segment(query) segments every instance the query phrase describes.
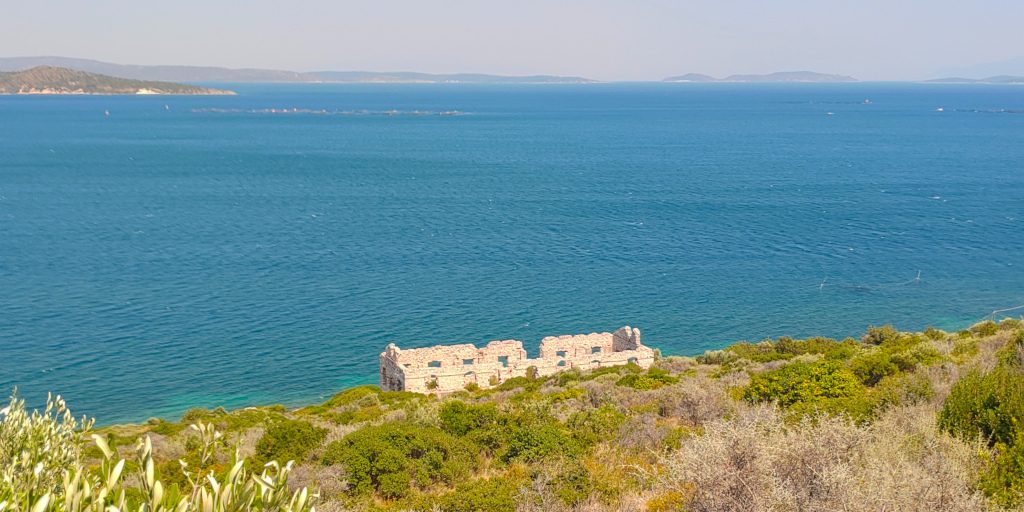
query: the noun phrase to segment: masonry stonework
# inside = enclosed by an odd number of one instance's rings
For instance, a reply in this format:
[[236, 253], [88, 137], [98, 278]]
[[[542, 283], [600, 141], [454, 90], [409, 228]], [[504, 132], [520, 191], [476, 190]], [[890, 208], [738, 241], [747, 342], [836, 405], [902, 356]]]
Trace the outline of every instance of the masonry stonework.
[[493, 341], [480, 349], [471, 344], [447, 345], [403, 350], [390, 343], [380, 356], [380, 388], [385, 391], [403, 391], [444, 394], [464, 389], [467, 384], [474, 383], [481, 388], [494, 387], [511, 378], [527, 375], [530, 368], [534, 368], [535, 376], [544, 376], [575, 368], [584, 370], [633, 362], [646, 369], [654, 362], [654, 351], [640, 343], [640, 330], [625, 326], [612, 333], [594, 333], [583, 335], [545, 337], [540, 344], [539, 358], [529, 359], [521, 341], [513, 340]]

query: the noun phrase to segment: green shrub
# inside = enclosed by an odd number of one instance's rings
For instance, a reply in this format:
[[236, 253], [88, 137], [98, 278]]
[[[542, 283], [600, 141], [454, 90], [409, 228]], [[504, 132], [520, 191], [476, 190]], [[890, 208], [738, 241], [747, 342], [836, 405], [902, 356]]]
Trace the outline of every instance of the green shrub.
[[557, 403], [567, 401], [578, 399], [585, 395], [585, 390], [577, 388], [568, 389], [547, 395], [544, 397], [553, 403]]
[[993, 336], [999, 332], [1000, 326], [991, 320], [986, 320], [973, 325], [968, 329], [974, 336], [981, 337]]
[[494, 404], [470, 405], [458, 400], [446, 402], [440, 409], [439, 415], [443, 429], [448, 432], [457, 436], [464, 436], [469, 432], [494, 422], [498, 414]]
[[373, 421], [383, 417], [384, 411], [377, 407], [358, 409], [353, 411], [331, 412], [322, 413], [320, 416], [331, 421], [336, 424], [341, 425], [346, 425], [368, 421]]
[[769, 354], [759, 354], [753, 355], [747, 358], [754, 362], [764, 363], [781, 360], [788, 360], [794, 358], [793, 354], [785, 353], [771, 353]]
[[420, 488], [426, 488], [435, 483], [453, 484], [465, 478], [474, 471], [478, 463], [476, 455], [480, 450], [467, 441], [458, 438], [440, 429], [396, 422], [366, 427], [350, 434], [341, 440], [330, 443], [321, 459], [323, 465], [345, 464], [349, 473], [348, 480], [352, 494], [368, 493], [375, 490], [388, 499], [395, 499], [405, 495], [412, 484]]
[[480, 389], [479, 385], [475, 382], [468, 382], [464, 387], [465, 390], [471, 393], [476, 393], [474, 392], [480, 391]]
[[851, 360], [849, 363], [850, 370], [865, 384], [871, 386], [875, 385], [885, 377], [898, 373], [900, 369], [889, 354], [883, 353], [876, 353], [869, 355], [861, 356]]
[[558, 385], [563, 387], [572, 382], [580, 381], [580, 375], [576, 373], [572, 372], [563, 372], [558, 375], [557, 381]]
[[773, 401], [782, 406], [789, 406], [798, 402], [814, 402], [829, 398], [844, 398], [854, 396], [862, 392], [861, 384], [856, 376], [838, 361], [821, 361], [816, 363], [794, 363], [775, 370], [752, 376], [750, 384], [744, 389], [743, 398], [749, 401], [756, 402]]
[[660, 388], [660, 387], [678, 382], [679, 378], [671, 377], [667, 371], [662, 369], [651, 367], [647, 373], [642, 375], [636, 374], [630, 374], [623, 377], [616, 381], [616, 385], [628, 387], [639, 390], [651, 390]]
[[508, 449], [502, 457], [503, 462], [519, 461], [526, 462], [533, 462], [557, 455], [572, 456], [578, 454], [580, 448], [560, 425], [549, 423], [538, 423], [533, 425], [527, 424], [514, 430], [509, 440]]
[[167, 422], [163, 420], [159, 420], [157, 424], [149, 429], [149, 432], [156, 434], [167, 436], [172, 436], [177, 434], [186, 428], [185, 425]]
[[615, 434], [626, 419], [626, 416], [607, 404], [597, 409], [588, 409], [573, 413], [566, 422], [566, 426], [572, 431], [574, 436], [585, 446], [592, 445], [602, 440], [610, 438]]
[[783, 354], [799, 355], [808, 354], [825, 354], [840, 347], [841, 343], [831, 338], [819, 337], [814, 337], [801, 340], [797, 340], [787, 337], [781, 337], [775, 346], [776, 351]]
[[740, 357], [749, 359], [755, 356], [767, 355], [777, 353], [772, 340], [768, 339], [756, 344], [751, 344], [745, 341], [741, 341], [726, 348], [725, 351], [731, 352]]
[[963, 376], [953, 387], [938, 417], [938, 424], [941, 429], [965, 440], [973, 440], [981, 437], [991, 445], [1002, 443], [1011, 447], [1017, 439], [1018, 422], [1024, 420], [1024, 375], [1016, 368], [1001, 365], [989, 372], [984, 374], [975, 371]]
[[999, 322], [999, 326], [1000, 330], [1013, 330], [1024, 329], [1024, 319], [1018, 318], [1005, 318]]
[[934, 340], [940, 340], [946, 337], [947, 333], [941, 330], [936, 329], [930, 326], [924, 330], [923, 334], [928, 338]]
[[996, 356], [1000, 364], [1012, 366], [1020, 368], [1024, 365], [1024, 330], [1014, 333], [1008, 343], [997, 352]]
[[868, 344], [879, 345], [885, 342], [889, 342], [897, 340], [900, 338], [900, 332], [890, 324], [884, 326], [880, 327], [869, 326], [867, 331], [861, 338], [861, 342]]
[[580, 462], [574, 461], [560, 471], [555, 480], [556, 493], [564, 505], [574, 507], [587, 500], [594, 488], [590, 473]]
[[260, 466], [270, 461], [275, 460], [283, 464], [289, 461], [303, 462], [309, 451], [319, 446], [325, 439], [328, 430], [314, 426], [308, 422], [297, 420], [283, 420], [268, 427], [263, 435], [256, 443], [254, 461]]
[[483, 479], [462, 483], [456, 486], [454, 490], [440, 495], [421, 497], [414, 505], [407, 507], [416, 510], [430, 510], [435, 507], [446, 512], [512, 512], [516, 510], [517, 498], [523, 481], [500, 477]]
[[856, 345], [850, 345], [844, 343], [824, 354], [825, 358], [829, 360], [847, 360], [855, 356], [858, 352], [858, 347]]
[[192, 423], [196, 423], [203, 420], [210, 413], [209, 410], [203, 407], [196, 407], [188, 410], [183, 414], [181, 418], [181, 422], [187, 424]]
[[696, 357], [697, 363], [712, 365], [724, 365], [734, 361], [740, 357], [731, 351], [719, 350], [707, 351], [702, 355]]
[[638, 374], [643, 372], [643, 369], [638, 365], [634, 363], [629, 363], [625, 365], [608, 366], [597, 368], [582, 376], [580, 380], [592, 380], [602, 375], [611, 374], [619, 375], [632, 374]]
[[958, 357], [972, 357], [978, 353], [978, 346], [977, 341], [971, 338], [961, 339], [957, 338], [954, 342], [952, 353], [953, 356]]
[[1012, 444], [996, 443], [995, 448], [997, 455], [991, 467], [984, 471], [979, 480], [979, 487], [989, 496], [1002, 506], [1012, 509], [1024, 501], [1024, 429], [1018, 429], [1017, 435]]
[[892, 362], [896, 364], [901, 371], [912, 371], [918, 365], [928, 366], [933, 364], [942, 360], [942, 355], [932, 347], [923, 345], [915, 345], [908, 349], [900, 352], [893, 353], [891, 357]]
[[509, 379], [499, 385], [497, 389], [501, 391], [510, 391], [520, 387], [527, 391], [534, 391], [540, 387], [542, 383], [526, 377], [515, 377], [510, 379]]

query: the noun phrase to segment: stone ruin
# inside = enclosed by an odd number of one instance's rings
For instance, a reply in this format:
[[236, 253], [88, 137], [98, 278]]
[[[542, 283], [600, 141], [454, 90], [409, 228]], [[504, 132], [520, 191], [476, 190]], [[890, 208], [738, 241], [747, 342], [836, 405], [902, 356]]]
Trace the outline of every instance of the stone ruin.
[[466, 385], [473, 383], [484, 389], [496, 386], [514, 377], [526, 377], [532, 367], [534, 376], [544, 376], [575, 368], [583, 370], [634, 363], [646, 369], [654, 362], [654, 351], [640, 343], [640, 330], [625, 326], [612, 333], [594, 333], [583, 335], [568, 335], [544, 338], [541, 343], [539, 358], [529, 359], [521, 341], [516, 340], [492, 341], [483, 348], [478, 348], [472, 344], [446, 345], [403, 350], [391, 342], [380, 356], [380, 386], [382, 390], [445, 394], [465, 389]]

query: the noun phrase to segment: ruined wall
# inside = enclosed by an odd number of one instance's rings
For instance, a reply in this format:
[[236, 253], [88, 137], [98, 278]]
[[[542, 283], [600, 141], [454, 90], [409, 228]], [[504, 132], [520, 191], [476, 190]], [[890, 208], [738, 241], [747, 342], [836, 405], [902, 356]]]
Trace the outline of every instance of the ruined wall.
[[493, 387], [511, 378], [527, 375], [529, 368], [534, 367], [537, 375], [543, 376], [574, 368], [589, 369], [633, 362], [647, 369], [654, 360], [653, 350], [640, 344], [640, 331], [626, 326], [613, 333], [593, 333], [584, 335], [549, 337], [542, 339], [539, 358], [529, 360], [521, 342], [515, 340], [495, 341], [480, 349], [471, 344], [449, 345], [403, 350], [391, 343], [380, 356], [380, 387], [386, 391], [404, 391], [445, 394], [463, 389], [471, 382], [483, 388]]

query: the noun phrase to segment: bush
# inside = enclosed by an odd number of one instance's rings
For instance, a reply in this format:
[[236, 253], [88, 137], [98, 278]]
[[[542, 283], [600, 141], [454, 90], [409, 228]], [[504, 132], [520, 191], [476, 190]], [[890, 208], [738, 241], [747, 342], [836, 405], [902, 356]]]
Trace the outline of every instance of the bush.
[[720, 350], [713, 351], [707, 351], [702, 355], [696, 358], [698, 363], [711, 365], [723, 365], [734, 361], [739, 358], [736, 354], [730, 351]]
[[968, 329], [974, 336], [981, 337], [993, 336], [999, 332], [1000, 326], [991, 320], [986, 320], [973, 325]]
[[946, 337], [947, 333], [941, 330], [936, 329], [930, 326], [924, 330], [923, 334], [928, 338], [932, 340], [940, 340]]
[[870, 354], [872, 355], [861, 356], [851, 360], [849, 364], [850, 370], [866, 385], [873, 386], [887, 376], [893, 375], [899, 372], [900, 368], [892, 359], [890, 355], [885, 353]]
[[310, 451], [320, 445], [326, 436], [328, 430], [314, 426], [308, 422], [296, 420], [286, 420], [270, 425], [263, 435], [256, 443], [254, 460], [259, 467], [270, 461], [275, 460], [283, 464], [288, 461], [295, 461], [302, 463]]
[[1024, 331], [1016, 331], [1007, 344], [996, 353], [997, 358], [1000, 364], [1011, 366], [1019, 368], [1024, 365]]
[[440, 409], [439, 415], [443, 429], [448, 432], [457, 436], [464, 436], [471, 431], [494, 422], [498, 414], [494, 404], [470, 405], [458, 400], [446, 402]]
[[679, 379], [669, 375], [667, 371], [657, 368], [651, 367], [645, 375], [632, 374], [627, 375], [616, 381], [616, 385], [628, 387], [639, 390], [650, 390], [657, 389], [666, 385], [676, 383]]
[[900, 332], [890, 324], [880, 327], [869, 326], [867, 332], [862, 336], [861, 341], [867, 344], [879, 345], [885, 342], [895, 341], [900, 338]]
[[584, 445], [592, 445], [602, 440], [611, 438], [626, 419], [625, 415], [617, 411], [611, 406], [605, 405], [596, 409], [588, 409], [574, 413], [567, 419], [566, 426], [572, 431], [574, 436]]
[[438, 496], [432, 496], [421, 498], [417, 504], [410, 508], [417, 510], [430, 510], [435, 507], [446, 512], [514, 512], [516, 508], [516, 501], [522, 481], [501, 477], [497, 477], [458, 484], [454, 490]]
[[1024, 319], [1018, 318], [1006, 318], [999, 322], [999, 326], [1000, 330], [1011, 330], [1024, 329]]
[[781, 406], [789, 406], [798, 402], [814, 402], [829, 398], [845, 398], [854, 396], [862, 392], [861, 384], [856, 376], [839, 362], [833, 361], [823, 361], [815, 363], [794, 363], [776, 370], [754, 375], [743, 393], [743, 398], [752, 402], [776, 402]]
[[997, 455], [991, 467], [982, 474], [978, 486], [989, 496], [994, 498], [996, 502], [1007, 508], [1012, 508], [1024, 501], [1024, 430], [1019, 430], [1013, 444], [996, 443], [995, 448]]
[[507, 452], [501, 457], [504, 462], [518, 461], [527, 462], [535, 462], [556, 455], [573, 456], [579, 453], [578, 447], [560, 425], [548, 423], [533, 424], [526, 424], [514, 431], [510, 438]]
[[1024, 419], [1024, 377], [1018, 369], [1002, 365], [983, 375], [976, 371], [963, 376], [953, 387], [938, 417], [939, 428], [969, 442], [980, 437], [988, 442], [990, 446], [1000, 443], [1011, 447], [1017, 439], [1018, 422]]
[[384, 497], [394, 499], [403, 496], [413, 484], [422, 489], [436, 483], [453, 484], [467, 477], [477, 466], [476, 454], [479, 450], [470, 443], [439, 429], [396, 422], [376, 426], [366, 427], [350, 434], [343, 439], [329, 444], [320, 462], [325, 465], [346, 464], [349, 474], [349, 485], [353, 495], [377, 490]]
[[541, 383], [533, 379], [525, 377], [516, 377], [509, 379], [499, 385], [497, 389], [500, 391], [510, 391], [520, 387], [527, 391], [534, 391], [540, 387]]
[[287, 482], [292, 465], [263, 467], [260, 475], [253, 475], [242, 457], [216, 479], [207, 469], [216, 459], [216, 448], [223, 434], [208, 424], [197, 424], [200, 458], [199, 465], [176, 465], [179, 472], [188, 472], [196, 488], [182, 489], [161, 479], [149, 439], [139, 439], [135, 444], [135, 457], [123, 460], [120, 452], [99, 435], [91, 436], [101, 458], [98, 465], [85, 466], [83, 458], [86, 437], [93, 421], [84, 422], [76, 433], [78, 425], [60, 398], [49, 399], [44, 413], [27, 414], [22, 401], [12, 397], [9, 406], [0, 410], [0, 494], [0, 510], [17, 511], [114, 510], [136, 511], [153, 510], [173, 510], [179, 512], [199, 512], [213, 509], [258, 512], [288, 510], [295, 512], [308, 512], [318, 499], [303, 487], [290, 493]]
[[804, 340], [797, 340], [787, 337], [781, 337], [775, 347], [777, 352], [785, 354], [797, 355], [810, 354], [825, 354], [842, 346], [839, 342], [831, 338], [819, 337], [808, 338]]

